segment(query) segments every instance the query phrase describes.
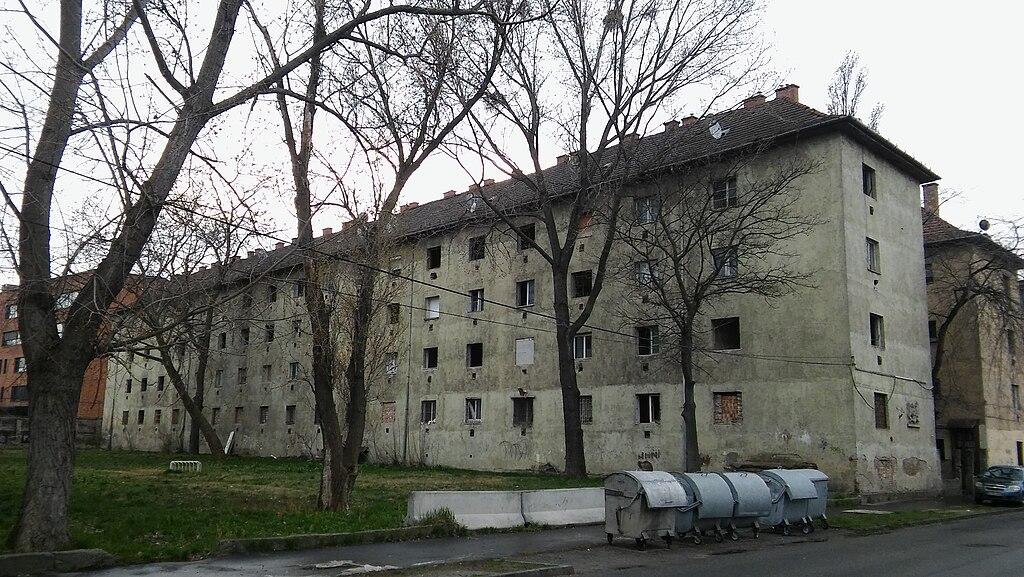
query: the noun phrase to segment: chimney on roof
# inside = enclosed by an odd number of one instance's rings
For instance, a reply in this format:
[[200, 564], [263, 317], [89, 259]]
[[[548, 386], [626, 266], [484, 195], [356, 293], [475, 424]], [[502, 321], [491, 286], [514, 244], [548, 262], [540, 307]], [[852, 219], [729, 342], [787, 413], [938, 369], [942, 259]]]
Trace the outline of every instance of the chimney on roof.
[[923, 185], [924, 208], [926, 213], [937, 216], [939, 215], [940, 202], [939, 199], [939, 188], [938, 183], [929, 183]]
[[635, 143], [639, 140], [639, 136], [635, 133], [631, 133], [623, 136], [621, 140], [622, 144], [631, 144]]
[[329, 228], [323, 228], [322, 231], [322, 236], [326, 236], [331, 235], [333, 231], [332, 228], [327, 227]]
[[487, 178], [489, 179], [484, 179], [483, 184], [483, 186], [489, 186], [494, 184], [495, 180], [492, 178]]
[[451, 198], [457, 195], [457, 191], [453, 190], [449, 190], [443, 193], [443, 198]]
[[697, 122], [698, 119], [699, 118], [691, 114], [686, 117], [684, 117], [681, 121], [682, 126], [685, 127], [689, 126]]
[[562, 154], [564, 155], [559, 155], [556, 160], [556, 165], [561, 165], [567, 163], [569, 159], [569, 155], [567, 154]]
[[350, 229], [356, 222], [355, 218], [354, 220], [347, 221], [343, 223], [342, 224], [342, 231], [346, 231]]
[[279, 250], [284, 248], [285, 247], [285, 243], [281, 241], [278, 241], [275, 245], [275, 250]]
[[749, 97], [743, 101], [743, 108], [751, 108], [762, 105], [767, 101], [764, 95], [760, 93], [758, 93]]
[[253, 250], [248, 250], [247, 253], [247, 257], [251, 258], [252, 257], [255, 255], [255, 251]]
[[664, 128], [664, 132], [669, 132], [679, 127], [680, 122], [676, 120], [671, 120], [663, 123]]
[[240, 258], [240, 256], [238, 255], [233, 255], [231, 258], [231, 263], [237, 262]]
[[401, 206], [399, 212], [401, 214], [406, 212], [419, 206], [419, 202], [411, 202]]
[[789, 84], [778, 87], [775, 91], [775, 99], [787, 99], [799, 103], [799, 93], [798, 95], [799, 86], [794, 84]]

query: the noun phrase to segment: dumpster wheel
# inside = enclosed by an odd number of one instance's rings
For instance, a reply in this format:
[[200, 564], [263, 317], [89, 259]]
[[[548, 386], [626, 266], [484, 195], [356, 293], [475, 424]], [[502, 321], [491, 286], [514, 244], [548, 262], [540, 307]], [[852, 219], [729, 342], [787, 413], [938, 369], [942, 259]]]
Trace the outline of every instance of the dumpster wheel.
[[824, 530], [828, 530], [829, 528], [829, 524], [827, 519], [823, 518], [820, 524], [822, 529]]
[[754, 526], [752, 531], [754, 539], [758, 539], [760, 531], [759, 527], [755, 526]]
[[642, 551], [646, 550], [646, 539], [644, 538], [636, 538], [635, 540], [637, 547], [640, 551]]
[[787, 524], [788, 525], [783, 525], [782, 530], [783, 535], [786, 536], [790, 536], [791, 534], [791, 529], [789, 525]]
[[716, 543], [721, 543], [723, 540], [723, 536], [721, 532], [717, 530], [716, 530], [714, 534], [714, 538]]
[[735, 541], [737, 541], [741, 538], [736, 530], [732, 530], [729, 532], [729, 536], [730, 540]]
[[614, 535], [611, 533], [607, 533], [607, 540], [608, 544], [612, 544], [613, 543]]
[[801, 526], [801, 530], [802, 534], [806, 535], [811, 533], [813, 530], [813, 525], [809, 523], [806, 523]]
[[699, 532], [695, 532], [692, 539], [693, 539], [693, 543], [696, 545], [701, 545], [703, 542], [703, 538], [700, 534]]
[[666, 535], [662, 537], [665, 540], [667, 548], [671, 550], [672, 542], [672, 536], [670, 535]]

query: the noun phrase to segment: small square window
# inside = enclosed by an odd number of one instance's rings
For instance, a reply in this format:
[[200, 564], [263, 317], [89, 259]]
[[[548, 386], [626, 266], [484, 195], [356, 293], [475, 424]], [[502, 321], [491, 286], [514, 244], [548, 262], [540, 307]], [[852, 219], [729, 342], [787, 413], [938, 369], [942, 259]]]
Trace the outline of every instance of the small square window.
[[482, 419], [482, 400], [479, 398], [465, 398], [465, 423], [479, 423]]
[[431, 320], [438, 319], [440, 315], [440, 296], [432, 296], [426, 298], [424, 302], [425, 316], [425, 320]]
[[269, 406], [260, 406], [259, 411], [259, 424], [263, 425], [268, 423], [269, 419]]
[[637, 342], [637, 354], [641, 356], [647, 356], [659, 353], [659, 330], [657, 326], [641, 326], [636, 328]]
[[637, 408], [637, 422], [643, 424], [660, 423], [660, 394], [636, 394]]
[[484, 308], [484, 291], [483, 287], [478, 289], [473, 289], [468, 292], [469, 306], [469, 312], [481, 312]]
[[874, 415], [875, 427], [879, 429], [888, 429], [889, 427], [888, 413], [887, 409], [888, 397], [886, 394], [876, 392], [874, 395]]
[[877, 199], [876, 184], [876, 174], [874, 169], [866, 164], [862, 164], [862, 188], [865, 195], [873, 199]]
[[426, 251], [427, 255], [427, 269], [433, 269], [441, 267], [441, 246], [435, 246], [433, 247], [428, 247]]
[[295, 421], [296, 405], [287, 405], [285, 413], [285, 425], [294, 425]]
[[573, 298], [586, 297], [591, 294], [593, 284], [592, 279], [593, 275], [591, 270], [589, 270], [576, 272], [571, 274]]
[[574, 336], [573, 345], [574, 359], [587, 359], [591, 358], [593, 353], [592, 348], [592, 337], [591, 333], [580, 333]]
[[420, 423], [425, 424], [433, 423], [436, 421], [437, 411], [437, 400], [423, 400], [421, 403], [421, 408]]
[[715, 350], [733, 350], [741, 348], [740, 322], [738, 317], [712, 319], [712, 333], [713, 338], [712, 347]]
[[469, 238], [468, 256], [470, 261], [483, 259], [485, 257], [486, 247], [486, 236], [477, 236]]
[[880, 315], [872, 313], [869, 316], [869, 320], [870, 342], [871, 346], [881, 349], [885, 349], [884, 318]]
[[742, 424], [743, 417], [742, 410], [742, 394], [738, 392], [722, 392], [718, 393], [713, 393], [713, 424], [724, 425]]
[[483, 347], [482, 343], [471, 343], [466, 346], [467, 367], [474, 368], [482, 367], [483, 361]]
[[387, 308], [388, 310], [388, 324], [398, 324], [400, 321], [401, 309], [401, 305], [398, 303], [390, 303]]
[[517, 246], [518, 250], [525, 250], [533, 247], [530, 241], [535, 241], [536, 237], [536, 228], [535, 224], [527, 224], [519, 227], [519, 233], [517, 236]]
[[532, 306], [535, 301], [535, 283], [533, 279], [516, 282], [516, 306], [522, 307], [525, 306]]
[[660, 208], [660, 200], [656, 197], [635, 198], [634, 206], [637, 224], [647, 224], [655, 222], [659, 216]]
[[712, 187], [712, 208], [716, 210], [724, 209], [737, 206], [737, 185], [735, 176], [724, 179], [715, 181]]
[[581, 424], [593, 424], [593, 397], [590, 395], [580, 395], [579, 400], [579, 407]]
[[866, 251], [867, 269], [878, 274], [880, 271], [880, 250], [878, 241], [870, 238], [866, 238]]
[[533, 418], [534, 398], [530, 397], [515, 397], [512, 399], [513, 405], [513, 414], [512, 425], [515, 427], [527, 427], [532, 426]]
[[720, 247], [712, 250], [713, 263], [718, 277], [724, 278], [735, 277], [738, 272], [738, 252], [736, 247]]
[[424, 353], [423, 358], [424, 356], [423, 367], [426, 369], [433, 369], [438, 367], [438, 347], [429, 347], [423, 349]]

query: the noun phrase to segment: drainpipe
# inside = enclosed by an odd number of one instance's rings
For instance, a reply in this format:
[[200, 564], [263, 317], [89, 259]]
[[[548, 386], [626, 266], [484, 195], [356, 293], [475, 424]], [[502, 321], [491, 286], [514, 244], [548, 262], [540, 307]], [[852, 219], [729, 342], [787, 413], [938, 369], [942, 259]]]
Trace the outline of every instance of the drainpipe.
[[[402, 461], [403, 465], [408, 465], [407, 456], [409, 436], [410, 405], [411, 395], [412, 350], [413, 340], [412, 328], [413, 320], [413, 282], [409, 281], [408, 330], [407, 373], [405, 393], [404, 430], [403, 434], [402, 451]], [[411, 280], [415, 275], [415, 265], [416, 259], [412, 257], [408, 277]], [[413, 257], [417, 254], [414, 248]]]

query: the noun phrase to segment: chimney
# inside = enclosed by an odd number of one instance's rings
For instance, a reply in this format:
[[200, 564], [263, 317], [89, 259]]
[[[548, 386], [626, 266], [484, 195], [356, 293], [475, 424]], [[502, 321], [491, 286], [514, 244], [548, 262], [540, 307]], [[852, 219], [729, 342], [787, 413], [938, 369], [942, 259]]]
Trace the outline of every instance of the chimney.
[[680, 121], [673, 120], [663, 123], [664, 128], [664, 132], [669, 132], [679, 127], [680, 123], [678, 122]]
[[743, 101], [743, 108], [752, 108], [764, 104], [766, 100], [765, 96], [761, 93], [757, 93]]
[[631, 133], [623, 136], [621, 140], [622, 144], [631, 144], [635, 143], [639, 140], [639, 136], [635, 133]]
[[924, 207], [926, 213], [937, 216], [939, 215], [940, 202], [939, 199], [939, 187], [938, 183], [929, 183], [923, 185]]
[[692, 114], [683, 118], [681, 122], [682, 126], [685, 127], [689, 126], [697, 122], [698, 118]]
[[494, 184], [495, 180], [492, 178], [487, 178], [489, 179], [484, 179], [483, 184], [483, 186], [489, 186]]
[[798, 94], [799, 86], [794, 84], [787, 84], [776, 89], [775, 94], [775, 99], [786, 99], [794, 102], [799, 103], [799, 96]]
[[255, 251], [251, 250], [248, 250], [247, 253], [247, 257], [250, 258], [254, 256], [255, 255]]
[[472, 193], [479, 192], [482, 188], [480, 184], [478, 183], [472, 183], [469, 187], [467, 191], [467, 192]]
[[231, 258], [231, 263], [233, 263], [237, 262], [240, 258], [240, 256], [238, 255], [233, 255]]
[[281, 241], [280, 241], [275, 244], [275, 249], [278, 250], [282, 249], [285, 247], [285, 243]]
[[346, 231], [350, 229], [356, 222], [355, 218], [354, 220], [347, 221], [343, 223], [342, 224], [342, 231]]
[[556, 165], [562, 165], [568, 162], [569, 158], [569, 154], [558, 155], [556, 162]]
[[451, 198], [457, 195], [457, 192], [454, 190], [449, 190], [443, 193], [443, 198]]
[[333, 231], [332, 228], [323, 228], [322, 231], [322, 236], [326, 236], [331, 235]]
[[419, 202], [411, 202], [401, 206], [399, 212], [401, 214], [406, 212], [419, 206]]

